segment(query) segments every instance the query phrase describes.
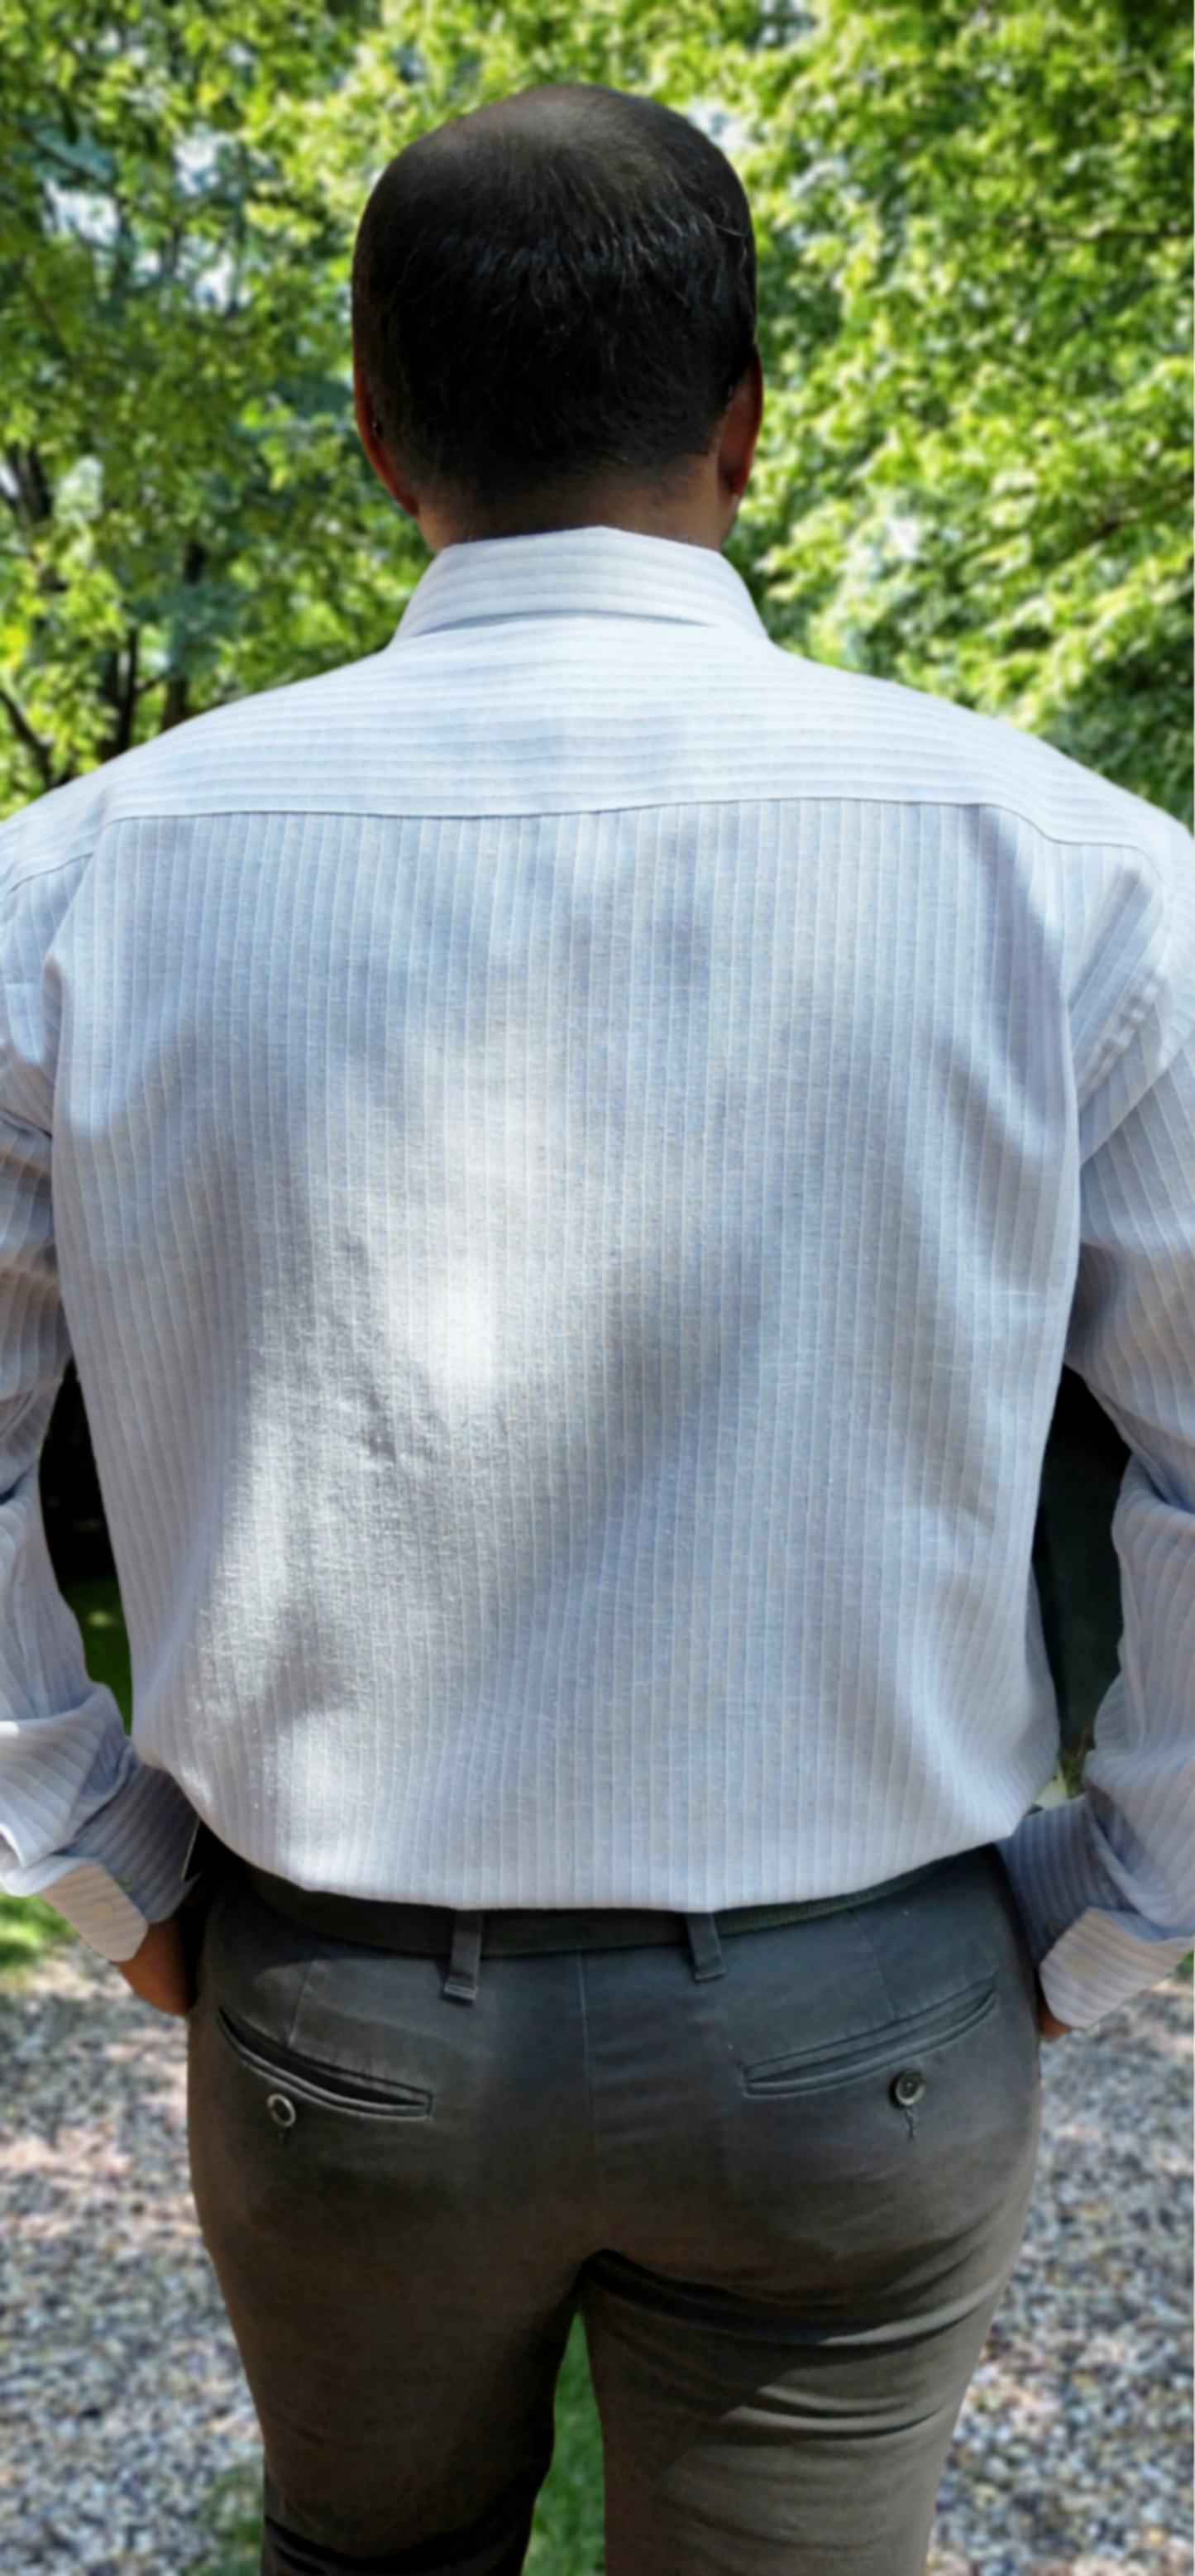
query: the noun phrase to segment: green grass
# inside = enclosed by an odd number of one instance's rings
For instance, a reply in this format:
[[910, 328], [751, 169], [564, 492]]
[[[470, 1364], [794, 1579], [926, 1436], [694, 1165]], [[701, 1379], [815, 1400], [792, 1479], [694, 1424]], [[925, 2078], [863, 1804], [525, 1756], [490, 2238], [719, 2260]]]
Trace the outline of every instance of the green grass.
[[45, 1956], [48, 1950], [75, 1937], [63, 1919], [41, 1898], [16, 1898], [0, 1893], [0, 1976], [7, 1980], [18, 1978]]
[[247, 2472], [235, 2471], [220, 2478], [210, 2491], [201, 2518], [211, 2537], [201, 2559], [190, 2563], [182, 2576], [259, 2576], [262, 2526], [259, 2502], [259, 2482]]
[[556, 2447], [550, 2472], [538, 2500], [525, 2566], [526, 2576], [600, 2576], [604, 2565], [603, 2530], [603, 2473], [600, 2427], [591, 2385], [583, 2328], [576, 2319], [556, 2389]]
[[93, 1680], [107, 1685], [118, 1703], [127, 1731], [132, 1719], [132, 1681], [130, 1652], [118, 1585], [114, 1578], [73, 1585], [63, 1595], [80, 1624], [88, 1673]]
[[[525, 2567], [525, 2576], [603, 2576], [603, 2481], [600, 2430], [591, 2387], [583, 2330], [578, 2318], [574, 2325], [557, 2385], [556, 2406], [556, 2446], [552, 2466], [538, 2500]], [[206, 2553], [185, 2571], [185, 2576], [257, 2576], [260, 2561], [261, 2523], [256, 2480], [242, 2472], [220, 2480], [209, 2497], [204, 2517], [212, 2538]]]

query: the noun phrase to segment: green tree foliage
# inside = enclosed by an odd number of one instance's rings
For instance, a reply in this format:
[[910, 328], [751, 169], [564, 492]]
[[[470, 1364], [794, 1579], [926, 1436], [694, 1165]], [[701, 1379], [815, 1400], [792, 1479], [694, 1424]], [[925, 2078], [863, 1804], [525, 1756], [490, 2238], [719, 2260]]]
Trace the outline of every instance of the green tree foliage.
[[304, 116], [346, 79], [356, 35], [351, 22], [310, 0], [220, 0], [174, 7], [166, 0], [2, 0], [0, 148], [5, 544], [0, 564], [0, 655], [11, 740], [10, 803], [108, 757], [200, 708], [347, 657], [361, 613], [375, 642], [388, 530], [355, 469], [344, 415], [343, 235], [304, 137]]
[[826, 0], [813, 15], [774, 0], [583, 0], [571, 7], [431, 0], [0, 0], [0, 811], [200, 709], [356, 657], [385, 643], [426, 556], [359, 458], [349, 396], [348, 276], [353, 233], [369, 185], [396, 149], [449, 114], [539, 80], [578, 78], [646, 92], [703, 119], [740, 167], [756, 210], [770, 403], [757, 475], [731, 549], [775, 637], [803, 652], [906, 681], [1010, 718], [1178, 813], [1189, 812], [1188, 611], [1189, 19], [1166, 1]]
[[764, 343], [774, 387], [766, 465], [743, 550], [774, 633], [818, 658], [867, 669], [1006, 717], [1178, 814], [1190, 813], [1190, 17], [1162, 0], [1035, 0], [1031, 7], [950, 0], [830, 0], [815, 42], [774, 57], [759, 95], [766, 233]]

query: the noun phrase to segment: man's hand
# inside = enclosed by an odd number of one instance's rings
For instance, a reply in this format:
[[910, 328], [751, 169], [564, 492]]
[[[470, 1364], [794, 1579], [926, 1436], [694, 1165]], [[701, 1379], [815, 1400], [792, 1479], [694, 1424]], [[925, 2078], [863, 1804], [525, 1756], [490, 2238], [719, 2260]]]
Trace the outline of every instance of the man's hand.
[[1039, 1980], [1037, 1989], [1038, 2005], [1037, 2017], [1039, 2031], [1044, 2039], [1051, 2041], [1068, 2034], [1072, 2027], [1060, 2021], [1051, 2011], [1047, 2003]]
[[181, 1909], [172, 1916], [151, 1925], [136, 1953], [128, 1960], [116, 1963], [122, 1976], [139, 1997], [164, 2013], [185, 2018], [195, 2000], [191, 1969], [185, 1945]]

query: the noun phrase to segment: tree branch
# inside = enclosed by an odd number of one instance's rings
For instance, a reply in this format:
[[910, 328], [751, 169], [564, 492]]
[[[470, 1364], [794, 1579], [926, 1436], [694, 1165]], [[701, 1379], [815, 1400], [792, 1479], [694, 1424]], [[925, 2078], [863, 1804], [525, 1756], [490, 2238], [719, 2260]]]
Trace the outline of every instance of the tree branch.
[[47, 339], [67, 366], [71, 366], [76, 363], [74, 354], [62, 337], [52, 317], [46, 309], [38, 291], [30, 284], [26, 273], [29, 265], [27, 260], [21, 263], [22, 289], [33, 313]]
[[189, 714], [187, 677], [185, 673], [172, 672], [166, 676], [163, 708], [159, 731], [163, 732], [186, 720]]
[[[185, 671], [174, 668], [166, 675], [163, 707], [159, 731], [163, 732], [186, 720], [190, 712], [188, 702], [188, 680]], [[186, 587], [196, 587], [202, 580], [208, 559], [208, 551], [201, 540], [192, 534], [186, 541], [183, 565], [183, 582]]]
[[1097, 245], [1106, 241], [1137, 240], [1149, 242], [1170, 241], [1186, 243], [1191, 239], [1192, 229], [1190, 224], [1147, 226], [1121, 225], [1097, 225], [1089, 230], [1072, 231], [1054, 226], [1029, 213], [1023, 216], [1000, 216], [999, 221], [1000, 231], [1020, 234], [1031, 233], [1044, 241], [1072, 245]]
[[5, 451], [5, 461], [15, 487], [14, 492], [4, 494], [15, 514], [31, 531], [43, 524], [52, 514], [52, 494], [38, 450], [33, 444], [25, 448], [11, 441]]
[[126, 671], [119, 704], [118, 720], [114, 742], [114, 756], [118, 756], [129, 748], [132, 742], [136, 695], [139, 638], [137, 627], [131, 627], [128, 634], [126, 652]]
[[1160, 491], [1140, 507], [1123, 509], [1110, 513], [1055, 560], [1068, 563], [1075, 555], [1089, 551], [1130, 527], [1154, 523], [1161, 517], [1168, 517], [1172, 504], [1180, 509], [1189, 503], [1189, 490], [1185, 484], [1176, 487], [1171, 496]]
[[35, 731], [19, 705], [4, 688], [0, 686], [0, 701], [20, 742], [33, 759], [44, 788], [49, 790], [56, 784], [51, 749]]

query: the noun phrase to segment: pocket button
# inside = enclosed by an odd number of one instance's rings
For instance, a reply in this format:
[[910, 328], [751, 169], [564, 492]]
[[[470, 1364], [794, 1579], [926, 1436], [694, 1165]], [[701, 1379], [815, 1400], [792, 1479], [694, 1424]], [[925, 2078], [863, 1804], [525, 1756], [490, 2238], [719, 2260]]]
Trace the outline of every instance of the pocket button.
[[288, 2097], [279, 2092], [272, 2092], [267, 2096], [266, 2107], [269, 2115], [281, 2132], [288, 2132], [295, 2124], [297, 2116], [294, 2104]]
[[906, 2068], [897, 2076], [892, 2086], [893, 2099], [902, 2107], [910, 2107], [922, 2097], [925, 2087], [923, 2075], [917, 2068]]

